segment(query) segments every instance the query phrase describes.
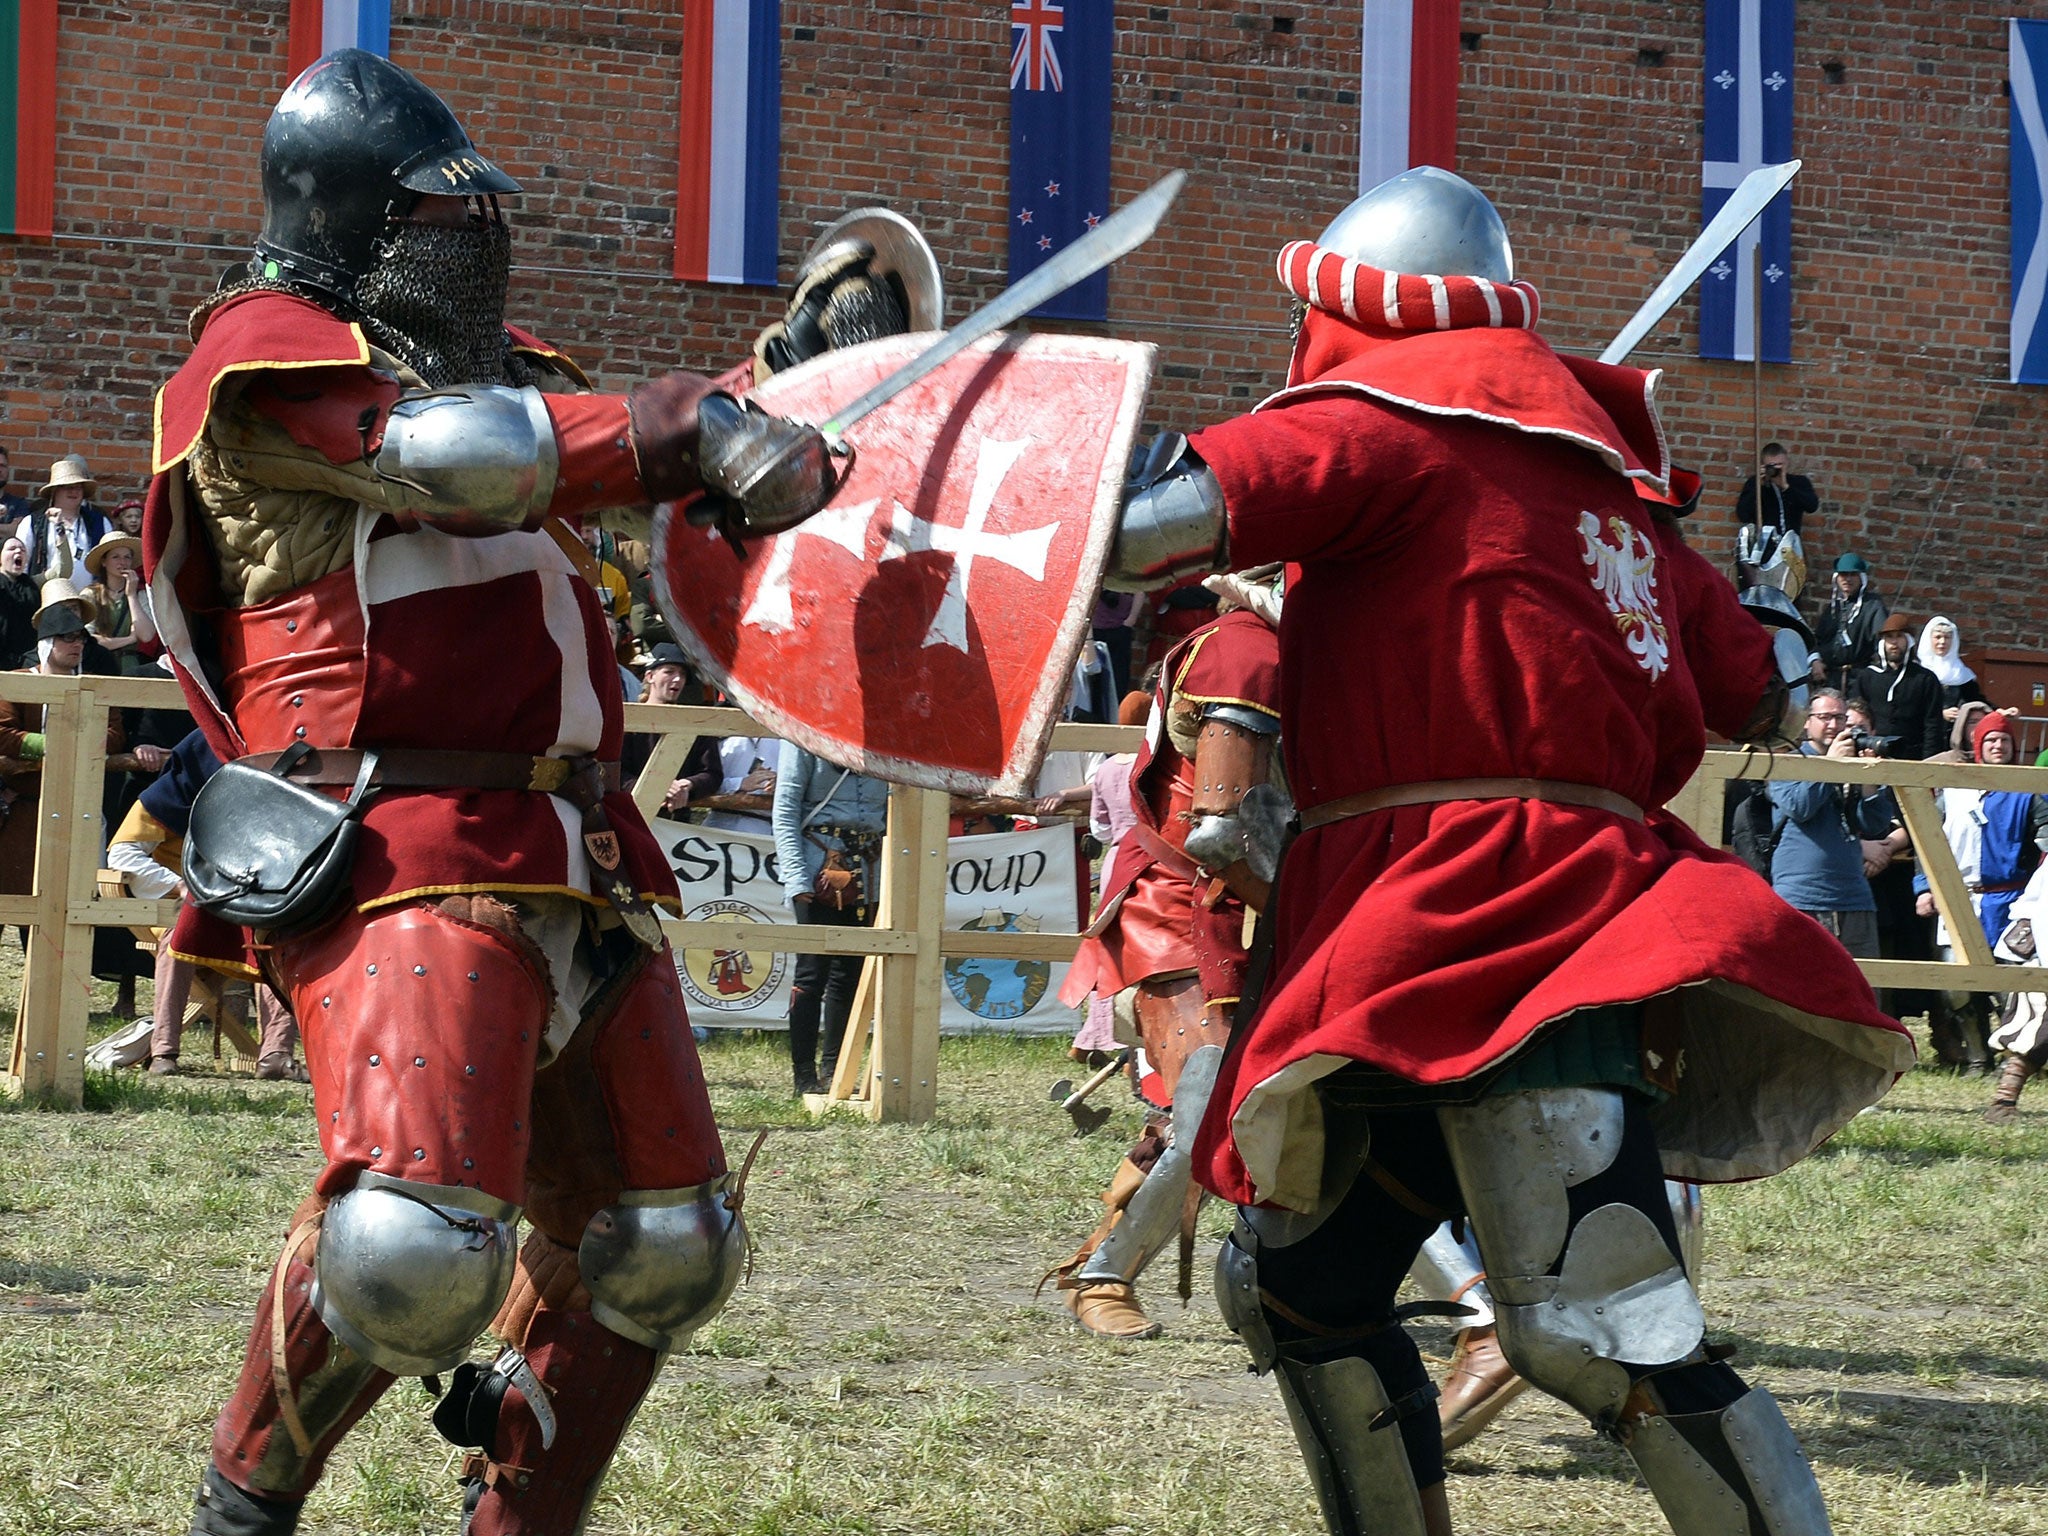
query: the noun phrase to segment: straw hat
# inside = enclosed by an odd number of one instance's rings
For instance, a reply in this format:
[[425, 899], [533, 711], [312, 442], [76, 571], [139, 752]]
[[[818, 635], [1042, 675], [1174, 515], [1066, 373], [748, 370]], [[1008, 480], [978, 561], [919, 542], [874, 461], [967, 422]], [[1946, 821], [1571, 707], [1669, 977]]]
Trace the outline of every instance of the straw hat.
[[131, 550], [139, 560], [142, 545], [139, 538], [110, 529], [84, 556], [84, 566], [95, 581], [104, 582], [104, 564], [107, 554], [115, 549], [124, 548]]
[[45, 612], [59, 604], [74, 602], [81, 605], [82, 615], [88, 625], [96, 622], [98, 615], [97, 604], [92, 598], [79, 591], [68, 578], [58, 577], [44, 582], [41, 589], [41, 604], [32, 618], [39, 625]]
[[85, 493], [89, 498], [97, 487], [82, 456], [68, 455], [53, 461], [47, 482], [38, 494], [46, 502], [54, 490], [71, 485], [79, 485], [85, 487]]

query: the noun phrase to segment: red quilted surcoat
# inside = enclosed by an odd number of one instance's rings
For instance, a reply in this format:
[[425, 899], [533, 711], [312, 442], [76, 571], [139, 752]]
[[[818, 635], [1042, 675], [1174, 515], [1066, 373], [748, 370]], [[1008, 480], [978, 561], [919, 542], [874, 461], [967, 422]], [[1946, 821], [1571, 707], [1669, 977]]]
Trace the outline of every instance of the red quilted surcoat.
[[[371, 368], [361, 331], [311, 303], [263, 292], [232, 301], [210, 315], [193, 356], [159, 395], [156, 470], [145, 513], [145, 557], [157, 614], [192, 712], [222, 761], [306, 740], [316, 747], [439, 748], [617, 761], [622, 743], [622, 688], [600, 602], [558, 536], [544, 529], [464, 539], [427, 528], [407, 533], [379, 509], [359, 507], [351, 564], [276, 599], [237, 609], [222, 600], [213, 551], [184, 465], [223, 389], [266, 381], [277, 416], [299, 443], [340, 463], [365, 450], [356, 432], [363, 405], [389, 405], [397, 385]], [[558, 797], [523, 790], [380, 790], [367, 807], [352, 878], [359, 908], [455, 892], [565, 893], [596, 904], [576, 810]], [[559, 516], [640, 500], [619, 396], [548, 396], [561, 456], [559, 489], [550, 511]], [[634, 885], [649, 901], [676, 904], [674, 877], [628, 793], [612, 792], [604, 803]], [[573, 365], [521, 332], [514, 345], [573, 374]], [[201, 957], [220, 947], [201, 928], [179, 933]]]
[[1573, 1010], [1671, 996], [1679, 1006], [1678, 1092], [1653, 1111], [1669, 1174], [1709, 1182], [1763, 1176], [1796, 1162], [1886, 1089], [1913, 1051], [1838, 943], [1735, 859], [1708, 847], [1661, 809], [1699, 764], [1709, 727], [1728, 735], [1743, 728], [1771, 678], [1768, 641], [1723, 578], [1635, 495], [1630, 476], [1658, 484], [1669, 468], [1651, 397], [1655, 376], [1560, 357], [1529, 331], [1480, 329], [1397, 335], [1310, 313], [1289, 390], [1193, 439], [1224, 489], [1232, 563], [1289, 562], [1290, 585], [1280, 635], [1285, 754], [1294, 796], [1304, 808], [1377, 789], [1458, 779], [1520, 777], [1600, 787], [1648, 809], [1647, 821], [1545, 800], [1498, 798], [1406, 806], [1333, 822], [1296, 840], [1277, 888], [1275, 970], [1257, 1014], [1239, 1030], [1195, 1154], [1203, 1182], [1228, 1200], [1310, 1207], [1322, 1168], [1320, 1078], [1358, 1061], [1422, 1085], [1456, 1084], [1504, 1061]]

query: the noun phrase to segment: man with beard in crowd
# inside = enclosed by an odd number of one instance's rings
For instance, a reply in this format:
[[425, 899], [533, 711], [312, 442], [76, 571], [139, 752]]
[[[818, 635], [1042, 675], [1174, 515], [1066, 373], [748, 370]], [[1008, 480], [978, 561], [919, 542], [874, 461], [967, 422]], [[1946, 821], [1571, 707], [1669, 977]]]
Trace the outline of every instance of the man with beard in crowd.
[[[453, 1376], [434, 1422], [462, 1446], [468, 1536], [578, 1530], [615, 1448], [666, 1355], [725, 1302], [744, 1260], [740, 1186], [728, 1171], [655, 908], [675, 904], [674, 877], [619, 779], [622, 695], [600, 600], [579, 575], [575, 519], [596, 509], [677, 501], [736, 536], [793, 527], [831, 495], [836, 471], [817, 431], [744, 405], [712, 379], [677, 371], [622, 395], [593, 394], [573, 361], [503, 318], [511, 239], [497, 200], [516, 191], [431, 90], [382, 57], [344, 49], [314, 63], [285, 93], [263, 136], [264, 225], [249, 267], [194, 312], [195, 354], [163, 390], [144, 543], [155, 611], [195, 717], [224, 763], [205, 793], [232, 795], [207, 848], [198, 807], [185, 864], [248, 869], [231, 809], [262, 789], [252, 770], [370, 794], [330, 917], [260, 937], [264, 971], [302, 1021], [326, 1161], [262, 1292], [239, 1381], [217, 1424], [193, 1528], [203, 1536], [288, 1533], [338, 1440], [399, 1375]], [[465, 1359], [487, 1323], [504, 1345], [487, 1366]], [[860, 257], [832, 277], [846, 294], [867, 281]]]
[[1944, 691], [1939, 678], [1913, 658], [1916, 625], [1905, 614], [1888, 615], [1878, 633], [1878, 656], [1870, 665], [1852, 673], [1844, 695], [1867, 704], [1877, 736], [1885, 741], [1884, 754], [1895, 759], [1921, 760], [1944, 751], [1951, 729], [1944, 712]]

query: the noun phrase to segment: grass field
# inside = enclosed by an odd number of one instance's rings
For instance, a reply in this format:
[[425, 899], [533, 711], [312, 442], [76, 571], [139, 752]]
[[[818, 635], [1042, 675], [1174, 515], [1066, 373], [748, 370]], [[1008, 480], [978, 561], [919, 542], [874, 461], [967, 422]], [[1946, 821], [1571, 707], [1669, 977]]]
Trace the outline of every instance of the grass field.
[[[1142, 1345], [1109, 1345], [1078, 1334], [1034, 1283], [1095, 1221], [1094, 1194], [1139, 1121], [1126, 1103], [1095, 1136], [1077, 1141], [1045, 1089], [1069, 1068], [1054, 1042], [947, 1041], [941, 1056], [941, 1114], [931, 1126], [878, 1128], [847, 1116], [809, 1123], [789, 1098], [777, 1039], [715, 1038], [705, 1056], [729, 1149], [772, 1126], [748, 1199], [758, 1250], [751, 1282], [659, 1379], [595, 1510], [593, 1530], [743, 1536], [916, 1532], [923, 1536], [1309, 1536], [1321, 1530], [1271, 1382], [1253, 1378], [1206, 1292], [1207, 1262], [1227, 1217], [1211, 1204], [1193, 1306], [1173, 1304], [1169, 1260], [1144, 1288], [1168, 1336]], [[2017, 1126], [1995, 1131], [1975, 1118], [1987, 1086], [1919, 1071], [1810, 1161], [1777, 1180], [1708, 1194], [1705, 1299], [1714, 1336], [1738, 1346], [1737, 1365], [1778, 1394], [1811, 1453], [1844, 1536], [2048, 1532], [2048, 1089]], [[318, 1158], [305, 1088], [226, 1076], [149, 1079], [94, 1079], [84, 1114], [0, 1108], [0, 1533], [183, 1532], [216, 1408], [238, 1363], [249, 1309]], [[1453, 1463], [1450, 1495], [1463, 1533], [1664, 1531], [1625, 1457], [1566, 1410], [1531, 1395]], [[397, 1386], [344, 1445], [307, 1512], [306, 1530], [353, 1533], [454, 1532], [454, 1454], [430, 1432], [421, 1387]], [[1448, 1335], [1422, 1329], [1424, 1349], [1441, 1359]]]

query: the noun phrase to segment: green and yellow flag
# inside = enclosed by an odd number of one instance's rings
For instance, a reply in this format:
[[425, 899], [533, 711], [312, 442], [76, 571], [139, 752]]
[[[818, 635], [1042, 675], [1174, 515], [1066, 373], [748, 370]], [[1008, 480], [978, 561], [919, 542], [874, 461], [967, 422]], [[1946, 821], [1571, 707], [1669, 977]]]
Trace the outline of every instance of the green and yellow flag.
[[53, 231], [56, 110], [57, 0], [0, 0], [0, 234], [49, 237]]

